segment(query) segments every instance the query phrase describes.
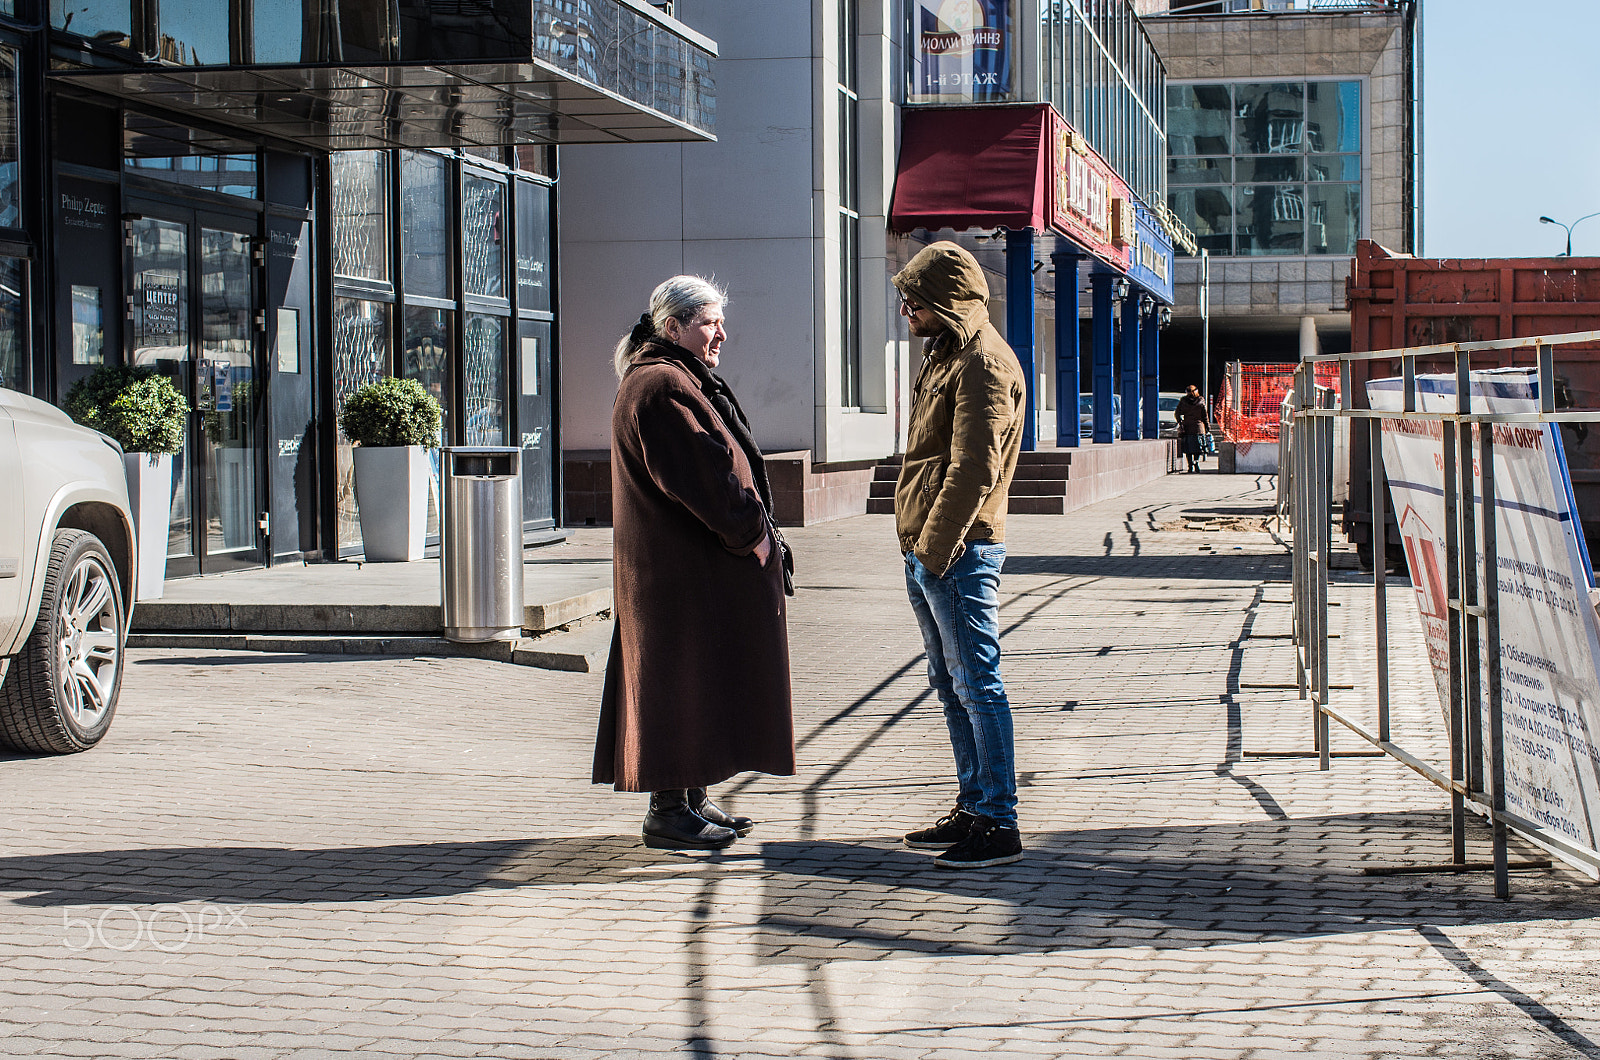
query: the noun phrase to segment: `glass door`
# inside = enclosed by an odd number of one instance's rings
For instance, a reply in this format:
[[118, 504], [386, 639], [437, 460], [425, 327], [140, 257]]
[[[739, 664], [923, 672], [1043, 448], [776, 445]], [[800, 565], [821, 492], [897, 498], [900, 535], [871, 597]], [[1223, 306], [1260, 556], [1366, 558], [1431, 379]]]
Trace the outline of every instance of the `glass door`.
[[263, 508], [258, 494], [261, 418], [264, 405], [256, 339], [256, 290], [247, 220], [232, 222], [169, 209], [160, 216], [138, 216], [128, 221], [130, 305], [129, 362], [153, 367], [173, 380], [191, 408], [182, 452], [174, 458], [173, 507], [168, 543], [168, 574], [180, 575], [259, 565], [264, 561], [258, 517]]

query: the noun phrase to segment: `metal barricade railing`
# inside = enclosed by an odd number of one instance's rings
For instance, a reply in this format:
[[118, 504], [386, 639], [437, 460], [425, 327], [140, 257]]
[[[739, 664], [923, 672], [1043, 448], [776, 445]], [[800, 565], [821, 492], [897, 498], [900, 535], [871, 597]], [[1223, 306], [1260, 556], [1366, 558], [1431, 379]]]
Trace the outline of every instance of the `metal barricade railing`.
[[[1508, 828], [1580, 862], [1600, 869], [1600, 852], [1507, 808], [1500, 621], [1501, 617], [1494, 471], [1495, 429], [1473, 430], [1475, 425], [1565, 423], [1600, 423], [1600, 411], [1556, 411], [1552, 350], [1559, 346], [1600, 341], [1600, 331], [1358, 353], [1315, 355], [1304, 363], [1337, 363], [1340, 381], [1336, 407], [1323, 407], [1310, 371], [1297, 371], [1280, 467], [1289, 480], [1282, 507], [1292, 534], [1293, 635], [1300, 698], [1310, 701], [1313, 741], [1321, 769], [1330, 769], [1330, 721], [1335, 721], [1449, 793], [1453, 865], [1467, 866], [1465, 815], [1469, 801], [1489, 819], [1492, 832], [1495, 895], [1509, 897]], [[1390, 663], [1385, 552], [1381, 544], [1374, 549], [1376, 730], [1332, 700], [1329, 673], [1329, 557], [1332, 532], [1333, 424], [1348, 418], [1353, 434], [1364, 420], [1370, 442], [1373, 527], [1384, 527], [1387, 506], [1382, 439], [1383, 419], [1401, 417], [1441, 424], [1448, 619], [1448, 774], [1391, 740]], [[1529, 350], [1537, 373], [1538, 413], [1472, 413], [1472, 357]], [[1350, 365], [1359, 360], [1401, 361], [1402, 412], [1354, 407]], [[1417, 365], [1423, 359], [1454, 358], [1456, 409], [1452, 412], [1418, 412]], [[1482, 508], [1484, 579], [1478, 579], [1478, 509]], [[1480, 643], [1488, 646], [1487, 658], [1480, 658]]]

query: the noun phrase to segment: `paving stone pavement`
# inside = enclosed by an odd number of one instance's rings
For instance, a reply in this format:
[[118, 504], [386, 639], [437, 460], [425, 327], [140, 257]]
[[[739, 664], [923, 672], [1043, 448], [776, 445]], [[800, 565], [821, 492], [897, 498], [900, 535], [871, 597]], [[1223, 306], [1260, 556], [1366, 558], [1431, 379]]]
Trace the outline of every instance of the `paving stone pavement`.
[[[648, 852], [636, 839], [642, 799], [586, 783], [600, 678], [465, 659], [272, 655], [153, 648], [132, 653], [119, 719], [103, 747], [69, 759], [0, 758], [0, 1055], [285, 1060], [318, 1057], [1182, 1057], [1600, 1057], [1600, 888], [1568, 868], [1517, 873], [1511, 902], [1497, 902], [1484, 875], [1361, 876], [1362, 866], [1440, 862], [1449, 855], [1445, 801], [1437, 790], [1389, 759], [1341, 756], [1326, 774], [1304, 752], [1310, 723], [1293, 690], [1245, 685], [1254, 658], [1281, 669], [1287, 557], [1266, 532], [1215, 527], [1260, 513], [1272, 486], [1265, 478], [1180, 475], [1070, 516], [1013, 518], [1002, 598], [1006, 679], [1015, 706], [1026, 860], [968, 874], [940, 870], [897, 838], [946, 810], [955, 793], [942, 722], [929, 699], [889, 517], [864, 517], [793, 531], [801, 588], [791, 607], [800, 775], [742, 778], [721, 788], [724, 803], [761, 819], [757, 832], [721, 856]], [[1437, 708], [1402, 584], [1394, 593], [1397, 732], [1437, 755]], [[1333, 589], [1338, 660], [1356, 710], [1367, 702], [1371, 591], [1345, 575]], [[564, 546], [577, 559], [610, 547], [602, 530]]]

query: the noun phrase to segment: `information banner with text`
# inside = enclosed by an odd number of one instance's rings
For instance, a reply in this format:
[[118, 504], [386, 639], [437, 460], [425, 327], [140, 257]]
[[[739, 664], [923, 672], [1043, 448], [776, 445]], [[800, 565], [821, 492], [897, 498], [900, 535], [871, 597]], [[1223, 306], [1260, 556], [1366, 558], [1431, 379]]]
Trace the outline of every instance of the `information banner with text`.
[[[1558, 425], [1532, 422], [1493, 425], [1496, 539], [1503, 719], [1507, 812], [1591, 851], [1600, 850], [1600, 629], [1591, 592], [1593, 577], [1578, 523]], [[1442, 709], [1449, 715], [1449, 650], [1442, 421], [1399, 416], [1383, 418], [1383, 451], [1393, 507], [1401, 531]], [[1476, 414], [1538, 412], [1537, 381], [1532, 368], [1472, 372], [1471, 410]], [[1438, 413], [1457, 410], [1454, 375], [1416, 378], [1418, 411]], [[1367, 386], [1371, 406], [1378, 411], [1404, 411], [1401, 379], [1372, 380]], [[1478, 504], [1479, 584], [1485, 584], [1482, 504]], [[1481, 500], [1481, 467], [1473, 460], [1474, 494]], [[1485, 690], [1489, 645], [1481, 645]], [[1472, 452], [1478, 453], [1476, 426]]]
[[1013, 55], [1015, 50], [1016, 0], [913, 0], [909, 54], [912, 68], [909, 102], [1000, 102], [1014, 99]]

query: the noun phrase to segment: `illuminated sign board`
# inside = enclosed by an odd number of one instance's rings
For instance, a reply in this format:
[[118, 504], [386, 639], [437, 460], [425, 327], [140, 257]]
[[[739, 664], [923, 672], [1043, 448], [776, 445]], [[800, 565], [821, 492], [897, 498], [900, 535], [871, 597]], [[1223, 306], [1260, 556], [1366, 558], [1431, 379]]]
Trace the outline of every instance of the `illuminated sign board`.
[[913, 67], [908, 102], [1000, 102], [1013, 100], [1016, 0], [912, 0], [911, 40], [907, 49]]

